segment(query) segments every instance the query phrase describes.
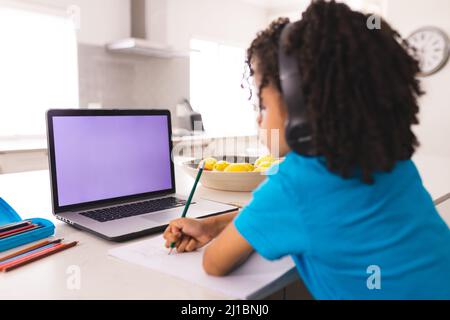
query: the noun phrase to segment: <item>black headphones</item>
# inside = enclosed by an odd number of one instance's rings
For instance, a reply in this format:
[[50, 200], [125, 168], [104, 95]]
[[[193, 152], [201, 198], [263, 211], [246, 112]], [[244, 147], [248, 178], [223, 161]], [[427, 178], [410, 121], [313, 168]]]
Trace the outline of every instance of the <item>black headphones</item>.
[[286, 44], [291, 30], [294, 24], [289, 22], [284, 28], [280, 36], [278, 57], [280, 80], [284, 100], [288, 110], [288, 118], [286, 122], [285, 129], [286, 140], [291, 149], [301, 155], [315, 157], [317, 153], [313, 145], [312, 129], [308, 119], [308, 113], [301, 87], [302, 81], [297, 61], [292, 55], [288, 55], [286, 51]]

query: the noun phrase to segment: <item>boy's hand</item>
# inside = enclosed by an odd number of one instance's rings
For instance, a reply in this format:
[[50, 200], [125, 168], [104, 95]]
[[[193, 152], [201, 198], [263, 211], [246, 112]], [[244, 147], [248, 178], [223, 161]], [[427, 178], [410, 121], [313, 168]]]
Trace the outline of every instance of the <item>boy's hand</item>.
[[208, 243], [213, 239], [213, 234], [211, 225], [205, 220], [181, 218], [171, 222], [164, 232], [163, 236], [166, 241], [165, 245], [168, 249], [171, 243], [175, 241], [175, 246], [178, 252], [191, 252], [206, 245]]

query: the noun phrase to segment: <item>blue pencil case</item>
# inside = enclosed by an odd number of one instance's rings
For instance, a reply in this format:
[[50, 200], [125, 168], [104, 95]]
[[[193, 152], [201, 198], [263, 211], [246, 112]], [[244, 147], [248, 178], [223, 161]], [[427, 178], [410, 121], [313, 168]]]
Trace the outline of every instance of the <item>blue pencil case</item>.
[[[30, 221], [34, 224], [38, 224], [42, 227], [36, 229], [25, 232], [2, 239], [0, 239], [0, 252], [1, 252], [29, 243], [45, 238], [52, 236], [54, 234], [55, 228], [54, 224], [50, 221], [45, 219], [38, 218], [34, 218], [25, 220]], [[7, 202], [0, 198], [0, 226], [8, 224], [22, 221], [21, 217], [18, 214]]]

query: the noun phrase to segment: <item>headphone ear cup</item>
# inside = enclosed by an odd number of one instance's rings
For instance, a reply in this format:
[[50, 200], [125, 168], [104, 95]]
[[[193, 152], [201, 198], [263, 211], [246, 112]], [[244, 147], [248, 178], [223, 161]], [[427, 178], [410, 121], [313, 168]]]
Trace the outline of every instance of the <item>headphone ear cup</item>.
[[292, 150], [301, 155], [308, 156], [316, 156], [317, 154], [313, 144], [312, 133], [312, 129], [308, 121], [308, 113], [303, 94], [301, 77], [298, 64], [295, 57], [287, 54], [284, 45], [288, 38], [289, 32], [294, 25], [293, 23], [286, 25], [281, 34], [279, 46], [279, 66], [280, 80], [283, 96], [288, 112], [288, 119], [285, 126], [285, 131], [286, 141]]
[[300, 118], [291, 117], [286, 123], [285, 131], [286, 141], [290, 148], [296, 152], [302, 155], [309, 156], [315, 156], [316, 154], [312, 146], [313, 144], [312, 137], [310, 133], [311, 129], [308, 123], [304, 121]]

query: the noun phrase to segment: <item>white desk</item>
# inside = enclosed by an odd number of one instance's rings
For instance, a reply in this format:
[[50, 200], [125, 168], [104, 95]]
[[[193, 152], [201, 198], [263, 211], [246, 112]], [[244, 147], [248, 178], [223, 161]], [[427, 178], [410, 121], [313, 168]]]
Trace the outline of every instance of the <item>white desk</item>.
[[[19, 269], [13, 272], [0, 274], [0, 299], [139, 299], [229, 299], [234, 297], [227, 297], [213, 291], [199, 287], [178, 279], [115, 259], [107, 255], [108, 250], [116, 246], [120, 246], [125, 244], [109, 242], [98, 238], [88, 233], [79, 231], [55, 219], [51, 213], [49, 177], [48, 171], [35, 171], [25, 173], [0, 175], [0, 195], [18, 211], [23, 218], [42, 217], [53, 221], [56, 225], [56, 237], [62, 237], [67, 241], [80, 240], [79, 245], [66, 251]], [[222, 192], [209, 190], [199, 186], [196, 196], [217, 201], [245, 203], [250, 200], [251, 195], [247, 193]], [[79, 266], [81, 273], [81, 290], [68, 290], [67, 283], [70, 275], [66, 273], [70, 266]], [[177, 168], [177, 192], [188, 194], [194, 180]], [[269, 295], [297, 279], [297, 275], [293, 272], [267, 291], [264, 296]]]
[[[0, 196], [10, 203], [24, 218], [43, 217], [52, 220], [57, 226], [56, 236], [64, 237], [66, 241], [79, 240], [80, 244], [74, 248], [6, 274], [0, 274], [0, 299], [150, 299], [226, 299], [231, 298], [172, 277], [111, 258], [106, 254], [109, 249], [123, 244], [111, 243], [75, 229], [54, 219], [51, 213], [50, 192], [48, 170], [16, 174], [0, 175]], [[450, 173], [445, 159], [421, 158], [417, 162], [425, 183], [434, 200], [450, 192]], [[250, 194], [214, 191], [199, 186], [197, 196], [222, 202], [247, 203], [250, 199]], [[67, 283], [70, 275], [66, 273], [69, 266], [80, 266], [81, 274], [81, 290], [68, 290]], [[193, 180], [180, 170], [176, 170], [177, 180], [177, 192], [188, 193]], [[281, 287], [296, 280], [296, 275], [292, 274], [270, 289], [267, 294], [277, 291]], [[445, 216], [450, 224], [450, 208], [446, 208]]]

